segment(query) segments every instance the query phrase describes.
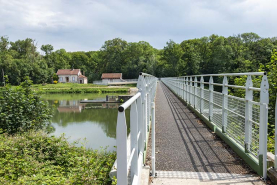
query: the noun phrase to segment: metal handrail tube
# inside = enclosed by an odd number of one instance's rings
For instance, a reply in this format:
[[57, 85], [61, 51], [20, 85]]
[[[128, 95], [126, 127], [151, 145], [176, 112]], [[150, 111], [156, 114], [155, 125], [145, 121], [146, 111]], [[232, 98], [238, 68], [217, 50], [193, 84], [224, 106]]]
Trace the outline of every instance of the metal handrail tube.
[[137, 98], [141, 96], [141, 93], [139, 92], [137, 93], [135, 94], [137, 95], [135, 95], [127, 101], [121, 105], [118, 109], [121, 113], [122, 112], [128, 108], [136, 99], [137, 101]]
[[[243, 76], [247, 75], [246, 76], [250, 75], [255, 76], [260, 76], [265, 75], [265, 72], [247, 72], [245, 73], [230, 73], [214, 74], [209, 74], [193, 75], [190, 76], [194, 77], [200, 77], [204, 76], [202, 77], [211, 76]], [[180, 76], [183, 77], [191, 77], [189, 76]]]

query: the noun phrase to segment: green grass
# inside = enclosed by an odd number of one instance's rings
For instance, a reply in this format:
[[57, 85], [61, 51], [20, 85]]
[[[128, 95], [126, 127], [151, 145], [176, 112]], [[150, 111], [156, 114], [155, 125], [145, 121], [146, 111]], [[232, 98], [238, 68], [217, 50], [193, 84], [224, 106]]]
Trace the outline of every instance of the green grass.
[[104, 150], [99, 151], [97, 150], [90, 150], [83, 147], [77, 147], [72, 144], [69, 144], [67, 140], [63, 136], [59, 137], [50, 136], [43, 132], [39, 131], [40, 132], [30, 132], [22, 134], [16, 134], [12, 136], [5, 134], [0, 134], [0, 184], [31, 184], [29, 185], [45, 184], [112, 184], [111, 180], [109, 177], [109, 173], [116, 158], [116, 152], [107, 152]]
[[32, 85], [32, 89], [37, 92], [40, 93], [118, 93], [116, 92], [122, 93], [120, 92], [125, 93], [129, 91], [129, 87], [109, 87], [104, 85], [88, 84], [67, 83], [66, 83], [60, 83], [56, 84], [48, 84], [44, 85], [38, 84]]

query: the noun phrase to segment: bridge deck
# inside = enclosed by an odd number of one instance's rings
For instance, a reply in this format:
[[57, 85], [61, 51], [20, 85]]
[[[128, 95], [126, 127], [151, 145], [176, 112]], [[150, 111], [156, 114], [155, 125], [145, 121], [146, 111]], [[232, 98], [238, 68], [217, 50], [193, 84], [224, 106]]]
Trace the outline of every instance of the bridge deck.
[[156, 102], [156, 169], [158, 172], [158, 176], [164, 174], [164, 171], [170, 171], [169, 176], [175, 173], [182, 172], [192, 172], [191, 176], [195, 175], [198, 176], [204, 172], [205, 175], [212, 176], [218, 173], [227, 174], [227, 176], [233, 174], [244, 174], [253, 175], [252, 171], [242, 159], [232, 151], [232, 149], [228, 146], [219, 138], [200, 120], [160, 81], [157, 87]]

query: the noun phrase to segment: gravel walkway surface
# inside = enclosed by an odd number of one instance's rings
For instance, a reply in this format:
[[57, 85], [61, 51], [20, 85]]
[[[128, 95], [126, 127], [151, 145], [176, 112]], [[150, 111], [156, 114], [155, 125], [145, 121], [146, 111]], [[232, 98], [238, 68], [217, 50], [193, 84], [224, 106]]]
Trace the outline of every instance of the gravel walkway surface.
[[222, 173], [249, 174], [254, 174], [248, 166], [239, 156], [234, 153], [232, 149], [219, 138], [198, 118], [161, 82], [158, 83], [156, 98], [156, 170], [165, 171], [205, 172]]

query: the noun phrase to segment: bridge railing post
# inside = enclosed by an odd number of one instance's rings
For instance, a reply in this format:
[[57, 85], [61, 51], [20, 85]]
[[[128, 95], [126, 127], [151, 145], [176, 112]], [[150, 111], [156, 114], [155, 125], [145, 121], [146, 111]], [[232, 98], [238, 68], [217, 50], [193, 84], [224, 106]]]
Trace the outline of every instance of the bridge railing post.
[[127, 162], [127, 127], [126, 122], [125, 111], [118, 113], [117, 122], [116, 132], [117, 140], [118, 141], [117, 144], [117, 164], [121, 166], [117, 170], [117, 177], [118, 181], [117, 182], [118, 184], [127, 185], [127, 175], [128, 171]]
[[204, 98], [203, 100], [204, 96], [204, 80], [203, 76], [201, 76], [200, 83], [200, 113], [203, 114], [204, 108]]
[[209, 120], [212, 121], [213, 113], [213, 89], [214, 91], [213, 84], [213, 78], [214, 77], [210, 76], [209, 85]]
[[262, 160], [263, 172], [263, 178], [266, 179], [267, 177], [267, 135], [268, 111], [269, 95], [268, 91], [269, 87], [268, 80], [266, 75], [265, 74], [262, 78], [262, 81], [260, 87], [261, 88], [260, 95], [260, 119], [259, 138], [259, 160]]
[[130, 116], [130, 121], [131, 139], [131, 153], [132, 155], [133, 151], [135, 152], [133, 155], [133, 157], [131, 163], [131, 177], [138, 176], [138, 153], [139, 149], [138, 144], [138, 136], [137, 138], [138, 132], [138, 116], [137, 105], [136, 101], [131, 105]]
[[154, 176], [156, 176], [155, 167], [155, 104], [153, 101], [151, 105], [152, 111], [152, 121], [151, 119], [152, 127], [152, 139], [151, 137], [152, 141], [152, 162], [151, 160], [152, 164], [152, 176], [156, 177]]
[[252, 120], [252, 106], [251, 102], [253, 99], [253, 90], [249, 89], [249, 87], [253, 87], [253, 83], [250, 74], [247, 78], [245, 86], [246, 87], [245, 94], [245, 152], [248, 153], [250, 152], [250, 147], [252, 140], [252, 122], [249, 120]]
[[227, 76], [224, 76], [223, 80], [222, 91], [223, 96], [222, 101], [222, 132], [225, 133], [227, 128], [227, 117], [228, 101], [228, 96], [227, 98], [228, 92], [228, 86], [225, 85], [228, 85], [228, 81]]
[[188, 81], [188, 77], [185, 77], [185, 86], [186, 96], [185, 100], [189, 105], [189, 92]]
[[194, 80], [194, 107], [195, 109], [198, 105], [198, 88], [197, 90], [198, 85], [197, 81], [197, 77], [195, 77]]
[[182, 94], [182, 98], [185, 102], [185, 95], [186, 97], [185, 92], [185, 77], [182, 77], [182, 89], [183, 89]]
[[194, 94], [193, 86], [192, 82], [193, 84], [192, 79], [192, 77], [190, 77], [190, 84], [189, 82], [190, 88], [190, 103], [193, 108], [194, 106], [194, 100], [193, 102], [194, 98], [194, 96], [193, 92]]

